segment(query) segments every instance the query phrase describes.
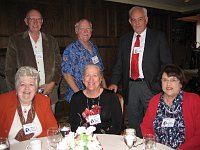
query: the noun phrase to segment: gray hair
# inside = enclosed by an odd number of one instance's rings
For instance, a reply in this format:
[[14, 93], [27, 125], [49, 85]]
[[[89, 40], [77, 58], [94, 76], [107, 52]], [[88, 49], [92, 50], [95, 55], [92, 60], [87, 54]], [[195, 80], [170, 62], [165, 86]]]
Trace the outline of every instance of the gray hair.
[[83, 72], [83, 77], [84, 77], [87, 69], [92, 66], [96, 68], [99, 72], [100, 76], [103, 77], [103, 73], [100, 68], [100, 67], [92, 63], [90, 63], [86, 65]]
[[131, 19], [131, 15], [134, 10], [142, 10], [144, 12], [144, 16], [147, 17], [148, 17], [147, 14], [147, 9], [143, 7], [136, 6], [132, 7], [129, 11], [129, 19]]
[[91, 31], [92, 29], [92, 25], [91, 21], [90, 21], [87, 19], [82, 19], [78, 21], [75, 25], [75, 33], [77, 33], [80, 26], [80, 23], [84, 21], [88, 21], [90, 25]]
[[19, 68], [15, 76], [15, 86], [16, 90], [18, 86], [19, 86], [21, 78], [26, 77], [32, 77], [35, 81], [36, 86], [38, 89], [39, 82], [40, 80], [39, 73], [34, 67], [28, 66], [23, 66]]

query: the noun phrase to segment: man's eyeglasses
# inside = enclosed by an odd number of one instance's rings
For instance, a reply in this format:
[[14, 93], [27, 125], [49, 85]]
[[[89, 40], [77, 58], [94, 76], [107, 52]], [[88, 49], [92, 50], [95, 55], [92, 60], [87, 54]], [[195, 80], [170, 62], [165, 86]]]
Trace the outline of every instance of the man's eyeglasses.
[[169, 83], [167, 82], [172, 83], [174, 83], [180, 81], [179, 79], [175, 78], [168, 79], [164, 78], [163, 78], [160, 80], [164, 83]]
[[39, 22], [42, 22], [43, 20], [43, 18], [34, 18], [28, 17], [30, 18], [26, 18], [31, 22], [37, 22], [35, 21]]

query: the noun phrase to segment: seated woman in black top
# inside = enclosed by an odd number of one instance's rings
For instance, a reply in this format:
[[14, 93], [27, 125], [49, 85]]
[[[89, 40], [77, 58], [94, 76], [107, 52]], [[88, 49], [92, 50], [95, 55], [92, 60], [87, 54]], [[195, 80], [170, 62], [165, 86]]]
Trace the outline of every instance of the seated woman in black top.
[[102, 76], [103, 78], [102, 73], [99, 67], [93, 64], [87, 64], [84, 70], [83, 82], [86, 88], [85, 90], [82, 90], [76, 93], [72, 96], [72, 99], [70, 105], [70, 122], [72, 131], [75, 132], [78, 127], [81, 126], [88, 126], [92, 125], [96, 127], [96, 133], [98, 133], [119, 134], [121, 129], [122, 119], [122, 113], [118, 97], [117, 96], [114, 92], [106, 89], [103, 89], [101, 86]]

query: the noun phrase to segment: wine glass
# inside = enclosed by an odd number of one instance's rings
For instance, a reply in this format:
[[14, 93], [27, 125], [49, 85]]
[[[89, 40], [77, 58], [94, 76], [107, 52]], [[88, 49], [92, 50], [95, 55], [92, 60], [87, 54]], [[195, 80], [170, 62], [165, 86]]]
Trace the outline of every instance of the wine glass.
[[48, 129], [47, 132], [47, 139], [50, 146], [54, 148], [54, 150], [56, 150], [58, 143], [61, 141], [62, 137], [62, 136], [58, 128], [54, 127], [52, 127]]
[[69, 133], [71, 130], [71, 125], [69, 123], [65, 122], [60, 122], [59, 125], [59, 129], [63, 137], [64, 137], [69, 134]]
[[136, 137], [136, 130], [132, 128], [127, 128], [126, 130], [125, 128], [124, 134], [127, 135], [135, 135]]
[[0, 150], [9, 150], [10, 148], [10, 144], [8, 139], [6, 138], [0, 137]]
[[131, 149], [136, 142], [137, 139], [136, 134], [136, 130], [132, 128], [127, 128], [126, 130], [125, 128], [124, 135], [124, 140], [129, 149]]
[[128, 149], [131, 149], [136, 142], [136, 136], [134, 135], [129, 135], [131, 134], [127, 135], [124, 135], [124, 140], [126, 144], [128, 147]]

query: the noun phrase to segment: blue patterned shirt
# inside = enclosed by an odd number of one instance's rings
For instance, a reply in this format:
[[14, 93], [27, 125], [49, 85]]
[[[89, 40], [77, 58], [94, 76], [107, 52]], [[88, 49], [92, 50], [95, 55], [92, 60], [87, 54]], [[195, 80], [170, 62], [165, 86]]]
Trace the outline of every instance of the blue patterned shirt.
[[[157, 113], [153, 123], [154, 129], [156, 134], [156, 138], [157, 142], [158, 142], [173, 148], [175, 149], [181, 145], [185, 142], [185, 126], [184, 122], [182, 106], [183, 100], [183, 91], [180, 91], [176, 98], [175, 98], [171, 107], [168, 106], [164, 101], [163, 94], [161, 95], [160, 102], [158, 106]], [[161, 127], [162, 123], [164, 118], [174, 118], [175, 120], [174, 126], [172, 127]]]
[[[92, 48], [92, 51], [90, 52], [86, 49], [84, 47], [80, 41], [78, 40], [68, 45], [70, 46], [67, 46], [63, 53], [63, 55], [61, 65], [61, 69], [63, 74], [65, 73], [69, 74], [73, 77], [74, 77], [76, 84], [80, 90], [83, 90], [85, 88], [82, 81], [83, 77], [83, 72], [86, 65], [90, 63], [93, 63], [99, 66], [102, 71], [104, 70], [104, 66], [103, 65], [102, 60], [98, 51], [98, 49], [91, 41], [90, 44]], [[66, 86], [66, 90], [65, 101], [66, 99], [69, 103], [71, 100], [71, 98], [73, 94], [73, 90], [67, 84]], [[96, 63], [93, 59], [94, 58], [99, 58], [94, 60], [98, 60]]]

